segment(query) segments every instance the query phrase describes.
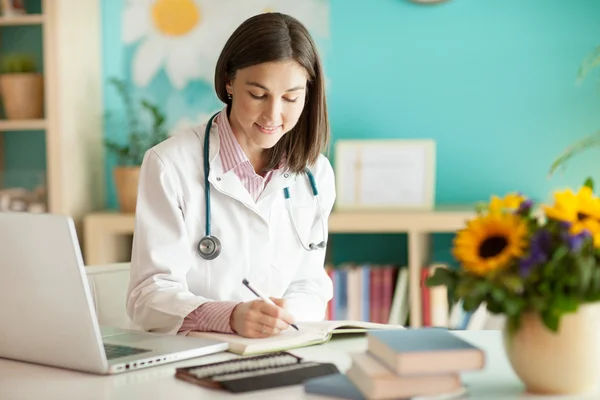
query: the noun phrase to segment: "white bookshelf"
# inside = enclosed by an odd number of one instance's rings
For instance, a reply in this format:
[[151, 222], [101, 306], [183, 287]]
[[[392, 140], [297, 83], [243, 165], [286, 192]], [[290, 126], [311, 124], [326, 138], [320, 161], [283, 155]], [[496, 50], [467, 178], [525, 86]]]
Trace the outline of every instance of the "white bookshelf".
[[6, 17], [0, 17], [0, 26], [17, 26], [40, 25], [45, 22], [45, 14], [31, 14], [29, 15], [16, 16]]
[[102, 125], [103, 106], [102, 101], [101, 23], [102, 17], [100, 0], [41, 0], [41, 13], [8, 17], [0, 16], [0, 42], [3, 27], [40, 27], [41, 35], [44, 83], [44, 105], [45, 113], [43, 119], [18, 121], [14, 120], [0, 120], [0, 177], [4, 168], [4, 144], [6, 135], [26, 135], [31, 131], [43, 131], [46, 148], [46, 172], [47, 204], [49, 212], [72, 215], [78, 227], [84, 214], [100, 207], [104, 200]]
[[0, 132], [13, 131], [24, 131], [41, 130], [45, 130], [47, 126], [46, 119], [36, 119], [34, 120], [0, 120]]
[[[52, 0], [40, 0], [42, 13], [11, 16], [0, 16], [0, 40], [2, 40], [2, 29], [6, 27], [22, 27], [41, 26], [41, 35], [39, 39], [42, 44], [42, 62], [44, 69], [40, 71], [44, 77], [44, 106], [45, 112], [43, 118], [31, 120], [14, 120], [0, 119], [0, 176], [5, 169], [4, 161], [4, 146], [6, 131], [10, 134], [26, 134], [30, 131], [43, 131], [46, 144], [46, 178], [44, 183], [46, 187], [47, 197], [46, 203], [49, 211], [56, 211], [58, 207], [57, 194], [61, 189], [56, 180], [51, 177], [48, 165], [54, 162], [55, 154], [48, 144], [55, 142], [54, 137], [57, 133], [56, 126], [56, 114], [52, 112], [53, 97], [56, 92], [55, 83], [52, 74], [56, 65], [56, 54], [49, 49], [55, 39], [54, 26], [47, 23], [50, 9], [54, 5]], [[0, 189], [6, 182], [0, 181]]]
[[[463, 227], [466, 221], [475, 215], [474, 207], [470, 205], [449, 205], [430, 211], [334, 211], [329, 218], [329, 233], [406, 233], [408, 237], [408, 253], [410, 320], [411, 327], [422, 327], [422, 319], [421, 286], [420, 288], [421, 269], [430, 264], [430, 236], [434, 233], [452, 233]], [[83, 249], [86, 265], [101, 265], [127, 261], [130, 256], [130, 242], [123, 240], [123, 235], [133, 235], [135, 215], [108, 211], [88, 214], [84, 219], [84, 234]]]

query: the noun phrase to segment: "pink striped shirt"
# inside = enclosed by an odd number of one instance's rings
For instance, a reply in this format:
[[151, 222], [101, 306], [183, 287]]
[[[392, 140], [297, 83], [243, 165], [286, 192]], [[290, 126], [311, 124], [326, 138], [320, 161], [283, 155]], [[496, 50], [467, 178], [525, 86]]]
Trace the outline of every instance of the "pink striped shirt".
[[[220, 140], [220, 156], [224, 174], [233, 170], [255, 201], [257, 200], [272, 177], [273, 171], [267, 172], [264, 177], [256, 173], [253, 166], [243, 151], [233, 132], [227, 116], [225, 108], [215, 119], [218, 129]], [[224, 301], [211, 301], [203, 304], [186, 316], [178, 333], [186, 333], [193, 330], [200, 331], [209, 331], [227, 333], [233, 333], [230, 324], [231, 314], [238, 302]]]

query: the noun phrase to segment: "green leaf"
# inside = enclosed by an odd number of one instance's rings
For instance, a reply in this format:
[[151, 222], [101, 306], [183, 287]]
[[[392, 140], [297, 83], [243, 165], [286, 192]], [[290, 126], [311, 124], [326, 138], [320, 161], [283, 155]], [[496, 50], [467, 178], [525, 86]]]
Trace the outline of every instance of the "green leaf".
[[593, 291], [593, 272], [596, 266], [596, 260], [592, 257], [581, 257], [576, 264], [578, 272], [578, 274], [574, 275], [577, 279], [578, 287], [578, 291], [581, 296], [585, 296], [589, 293], [591, 288]]
[[516, 315], [519, 315], [521, 312], [525, 304], [522, 298], [518, 297], [508, 297], [504, 300], [504, 304], [505, 312], [508, 316]]
[[581, 84], [586, 78], [588, 74], [600, 64], [600, 46], [598, 46], [584, 58], [579, 68], [577, 76], [577, 83]]
[[493, 284], [491, 282], [484, 279], [481, 279], [476, 281], [473, 286], [473, 294], [477, 296], [479, 296], [483, 298], [487, 294], [492, 292], [494, 288]]
[[566, 149], [552, 164], [550, 168], [549, 175], [552, 175], [560, 166], [564, 166], [567, 162], [575, 156], [596, 146], [600, 143], [600, 131], [597, 131], [590, 134], [584, 138], [576, 142]]
[[491, 295], [494, 300], [501, 303], [502, 302], [507, 298], [506, 292], [500, 288], [498, 287], [492, 287], [491, 290]]
[[2, 59], [2, 63], [0, 67], [0, 74], [23, 73], [30, 73], [36, 71], [36, 64], [32, 56], [24, 54], [13, 53], [5, 55]]
[[460, 299], [473, 294], [475, 283], [477, 282], [476, 278], [469, 274], [464, 274], [457, 278], [455, 290], [456, 294]]
[[505, 307], [503, 303], [501, 302], [496, 301], [492, 298], [491, 300], [487, 302], [487, 307], [488, 311], [494, 314], [500, 314], [505, 312]]
[[543, 312], [541, 316], [545, 326], [549, 329], [554, 332], [558, 332], [559, 322], [559, 315], [558, 315], [550, 310], [546, 310], [548, 311]]
[[531, 306], [534, 310], [540, 312], [547, 308], [547, 303], [546, 298], [540, 295], [536, 295], [534, 294], [528, 299]]
[[468, 312], [474, 311], [481, 305], [482, 299], [482, 298], [475, 296], [467, 296], [463, 298], [463, 309]]
[[546, 281], [542, 281], [538, 284], [537, 288], [540, 294], [545, 295], [549, 295], [552, 293], [552, 289], [550, 285], [550, 282]]
[[481, 214], [486, 212], [489, 206], [487, 202], [477, 202], [475, 205], [475, 210], [477, 214]]
[[579, 299], [574, 297], [562, 295], [557, 295], [554, 299], [552, 303], [552, 308], [556, 310], [560, 314], [566, 313], [573, 312], [577, 311], [580, 301]]
[[513, 293], [519, 294], [523, 292], [524, 288], [523, 281], [519, 276], [511, 274], [512, 275], [505, 275], [500, 277], [500, 281], [503, 286], [509, 291]]
[[426, 285], [430, 287], [435, 286], [444, 285], [450, 287], [454, 287], [457, 280], [456, 273], [452, 270], [448, 268], [436, 268], [433, 274], [426, 279]]
[[594, 293], [600, 293], [600, 268], [597, 266], [595, 267], [592, 273], [592, 288], [591, 292]]
[[586, 187], [589, 187], [592, 191], [593, 193], [594, 189], [594, 182], [592, 178], [591, 177], [587, 177], [584, 183], [585, 188]]
[[[146, 100], [141, 100], [136, 107], [128, 86], [123, 80], [116, 78], [110, 78], [109, 82], [115, 89], [123, 102], [126, 121], [126, 129], [128, 133], [127, 139], [121, 150], [117, 151], [114, 147], [108, 147], [109, 149], [118, 153], [119, 164], [124, 165], [140, 165], [147, 150], [157, 144], [168, 138], [168, 132], [165, 127], [166, 117], [162, 112], [158, 106]], [[150, 125], [145, 127], [140, 127], [140, 110], [150, 114]], [[110, 111], [105, 114], [108, 119]]]
[[544, 276], [548, 278], [552, 277], [555, 273], [557, 266], [569, 253], [569, 248], [565, 245], [561, 245], [556, 248], [550, 260], [544, 267]]
[[508, 316], [506, 323], [507, 325], [507, 329], [509, 337], [509, 339], [517, 332], [520, 327], [521, 323], [521, 314], [517, 315]]

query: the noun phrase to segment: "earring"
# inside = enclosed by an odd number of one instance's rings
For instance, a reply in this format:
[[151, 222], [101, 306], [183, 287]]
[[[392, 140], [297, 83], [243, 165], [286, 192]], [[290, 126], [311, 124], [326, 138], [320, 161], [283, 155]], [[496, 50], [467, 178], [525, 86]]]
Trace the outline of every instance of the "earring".
[[230, 101], [232, 98], [232, 97], [231, 93], [228, 92], [227, 95], [227, 97]]

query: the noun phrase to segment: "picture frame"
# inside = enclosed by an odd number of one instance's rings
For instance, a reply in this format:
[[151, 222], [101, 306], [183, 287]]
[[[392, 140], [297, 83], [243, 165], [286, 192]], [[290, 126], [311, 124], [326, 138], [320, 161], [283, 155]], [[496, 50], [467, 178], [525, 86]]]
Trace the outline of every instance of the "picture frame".
[[435, 204], [436, 160], [436, 143], [432, 139], [366, 139], [364, 140], [338, 140], [335, 144], [334, 156], [335, 160], [336, 189], [337, 193], [335, 207], [336, 211], [353, 210], [432, 210]]

